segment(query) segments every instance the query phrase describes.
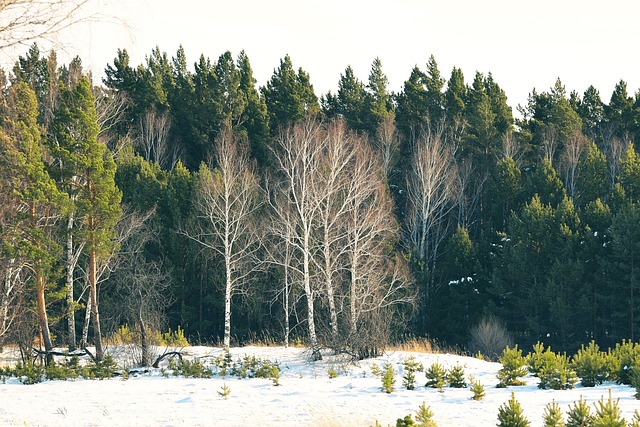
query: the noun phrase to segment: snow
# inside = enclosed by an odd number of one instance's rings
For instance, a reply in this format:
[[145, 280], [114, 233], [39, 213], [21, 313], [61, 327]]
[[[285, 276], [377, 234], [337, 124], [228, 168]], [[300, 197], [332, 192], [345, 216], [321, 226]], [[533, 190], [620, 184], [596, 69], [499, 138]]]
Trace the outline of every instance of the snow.
[[[266, 347], [244, 347], [230, 349], [234, 360], [249, 355], [278, 362], [281, 370], [280, 386], [275, 386], [268, 379], [243, 379], [215, 376], [210, 379], [164, 377], [159, 369], [150, 369], [147, 374], [132, 375], [128, 379], [49, 381], [34, 385], [23, 385], [13, 378], [0, 385], [0, 426], [43, 426], [75, 425], [92, 426], [278, 426], [285, 425], [308, 426], [373, 426], [377, 420], [383, 425], [395, 425], [396, 419], [415, 412], [423, 401], [432, 408], [438, 426], [496, 426], [499, 406], [508, 400], [513, 390], [532, 426], [541, 426], [544, 406], [554, 399], [566, 413], [570, 405], [582, 396], [591, 404], [612, 392], [613, 398], [618, 400], [624, 416], [630, 420], [638, 404], [631, 387], [609, 383], [593, 388], [578, 387], [574, 390], [556, 391], [537, 389], [537, 378], [526, 377], [527, 386], [498, 389], [496, 374], [501, 365], [459, 355], [400, 352], [389, 352], [381, 357], [352, 364], [327, 352], [321, 362], [309, 362], [309, 350], [301, 348]], [[426, 366], [438, 362], [448, 368], [458, 364], [464, 367], [466, 376], [472, 375], [485, 386], [486, 396], [482, 401], [471, 400], [471, 390], [446, 388], [442, 392], [422, 386], [426, 381], [423, 373], [416, 373], [417, 388], [411, 392], [402, 387], [402, 360], [412, 355]], [[373, 362], [381, 366], [386, 362], [391, 363], [396, 371], [396, 389], [392, 394], [381, 393], [381, 381], [370, 372]], [[207, 364], [223, 353], [223, 349], [208, 347], [189, 347], [184, 350], [186, 358], [196, 358]], [[218, 394], [225, 383], [231, 392], [226, 400]], [[339, 377], [330, 379], [328, 373], [330, 368], [338, 372]]]

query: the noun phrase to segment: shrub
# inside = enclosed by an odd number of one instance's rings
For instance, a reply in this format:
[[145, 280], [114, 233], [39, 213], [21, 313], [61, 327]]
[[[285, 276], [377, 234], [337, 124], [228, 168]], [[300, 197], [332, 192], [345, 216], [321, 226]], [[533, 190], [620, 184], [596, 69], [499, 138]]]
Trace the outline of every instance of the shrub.
[[83, 377], [90, 379], [97, 379], [101, 380], [103, 379], [112, 378], [117, 370], [117, 366], [115, 361], [111, 355], [107, 355], [102, 361], [92, 361], [84, 368], [83, 373]]
[[450, 387], [455, 388], [466, 388], [467, 386], [464, 369], [461, 366], [457, 365], [454, 367], [449, 369], [446, 376], [446, 380], [448, 381]]
[[404, 360], [403, 361], [404, 374], [403, 377], [403, 386], [405, 386], [407, 390], [415, 390], [415, 372], [419, 371], [420, 372], [425, 371], [422, 363], [416, 361], [414, 356], [410, 356], [410, 357]]
[[375, 377], [380, 377], [382, 374], [382, 372], [378, 364], [376, 363], [372, 363], [370, 368], [372, 373]]
[[510, 346], [512, 341], [511, 336], [507, 330], [497, 318], [493, 317], [485, 317], [471, 331], [471, 340], [469, 346], [470, 353], [477, 353], [483, 355], [483, 358], [487, 358], [491, 360], [496, 360], [501, 353], [506, 347]]
[[437, 425], [433, 418], [434, 415], [429, 406], [426, 406], [426, 404], [424, 401], [419, 407], [416, 413], [416, 426], [423, 427], [437, 427]]
[[393, 368], [391, 364], [387, 362], [384, 364], [383, 369], [384, 372], [382, 376], [382, 391], [388, 394], [394, 392], [395, 378], [395, 374]]
[[396, 427], [414, 427], [417, 425], [416, 424], [411, 415], [410, 413], [403, 418], [398, 418], [396, 422]]
[[593, 416], [589, 407], [585, 400], [583, 400], [581, 396], [578, 402], [574, 402], [574, 403], [569, 409], [567, 419], [566, 427], [591, 427], [593, 420]]
[[186, 338], [184, 334], [184, 330], [178, 325], [177, 330], [173, 332], [170, 328], [167, 332], [162, 334], [162, 343], [167, 346], [180, 347], [185, 347], [189, 346], [188, 340]]
[[530, 423], [524, 416], [520, 403], [516, 400], [513, 391], [510, 398], [512, 399], [500, 406], [498, 414], [498, 427], [529, 427]]
[[211, 370], [207, 369], [201, 362], [197, 361], [191, 361], [184, 359], [178, 361], [178, 363], [174, 370], [174, 375], [177, 376], [181, 375], [181, 376], [189, 378], [210, 378], [212, 374]]
[[547, 404], [544, 411], [543, 416], [543, 427], [564, 427], [565, 425], [562, 413], [558, 404], [554, 401], [551, 403]]
[[637, 409], [634, 413], [634, 415], [629, 427], [640, 427], [640, 414]]
[[21, 383], [27, 385], [31, 385], [36, 384], [42, 382], [44, 377], [45, 371], [44, 367], [40, 365], [30, 364], [24, 365], [18, 364], [14, 371], [16, 376]]
[[513, 348], [505, 348], [499, 360], [504, 367], [498, 371], [497, 377], [499, 381], [498, 387], [519, 386], [526, 384], [518, 378], [526, 376], [527, 372], [526, 367], [525, 369], [526, 360], [522, 355], [522, 350], [518, 349], [517, 345]]
[[543, 343], [539, 342], [533, 346], [533, 351], [529, 353], [527, 357], [528, 365], [528, 370], [533, 376], [538, 377], [540, 372], [544, 366], [549, 364], [549, 359], [554, 359], [556, 354], [552, 352], [550, 347], [547, 347], [546, 352]]
[[593, 427], [626, 427], [626, 421], [622, 418], [620, 410], [618, 406], [619, 399], [615, 401], [612, 400], [611, 394], [611, 390], [609, 390], [609, 396], [607, 401], [605, 402], [603, 398], [595, 404], [596, 412], [591, 425]]
[[581, 380], [581, 384], [586, 387], [593, 387], [602, 383], [608, 377], [607, 362], [607, 358], [605, 353], [600, 351], [598, 345], [592, 340], [586, 349], [583, 344], [581, 348], [573, 358], [572, 365], [577, 375]]
[[437, 363], [432, 364], [425, 373], [427, 380], [426, 387], [436, 388], [441, 389], [445, 386], [446, 382], [446, 370], [441, 364], [436, 362]]
[[338, 377], [338, 373], [333, 368], [329, 368], [328, 371], [328, 375], [330, 379], [336, 378]]

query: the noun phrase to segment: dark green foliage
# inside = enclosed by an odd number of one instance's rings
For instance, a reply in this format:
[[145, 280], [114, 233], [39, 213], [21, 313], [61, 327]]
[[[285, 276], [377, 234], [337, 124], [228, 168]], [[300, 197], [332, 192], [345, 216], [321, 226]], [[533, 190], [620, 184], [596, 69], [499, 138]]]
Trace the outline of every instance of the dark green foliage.
[[465, 378], [465, 374], [464, 369], [461, 365], [456, 365], [448, 370], [446, 375], [446, 379], [450, 387], [455, 388], [466, 388], [467, 384]]
[[45, 367], [41, 365], [31, 364], [19, 364], [15, 369], [14, 373], [20, 382], [26, 385], [31, 385], [39, 383], [43, 381], [45, 374]]
[[511, 397], [507, 402], [500, 406], [498, 414], [498, 427], [525, 427], [530, 426], [530, 423], [524, 415], [520, 403], [516, 400], [513, 391]]
[[497, 377], [499, 381], [498, 387], [519, 386], [526, 384], [519, 378], [526, 376], [527, 372], [526, 367], [526, 358], [522, 356], [522, 352], [517, 345], [512, 348], [507, 347], [503, 352], [499, 360], [499, 361], [503, 366], [498, 372]]
[[204, 364], [196, 360], [192, 361], [185, 359], [180, 359], [176, 365], [173, 359], [170, 363], [169, 369], [173, 369], [173, 376], [182, 376], [186, 378], [210, 378], [213, 372], [208, 368], [204, 366]]
[[447, 373], [445, 367], [437, 362], [431, 365], [425, 372], [425, 374], [427, 381], [425, 386], [433, 388], [443, 389], [446, 384], [447, 378]]
[[416, 425], [415, 421], [413, 419], [411, 414], [407, 414], [404, 418], [398, 418], [396, 422], [396, 427], [415, 427]]
[[111, 378], [113, 377], [117, 369], [117, 365], [115, 361], [111, 355], [106, 355], [103, 360], [93, 360], [84, 368], [83, 373], [84, 371], [83, 377], [90, 379], [97, 379], [101, 380]]
[[564, 427], [565, 425], [562, 413], [558, 404], [554, 400], [552, 402], [546, 405], [543, 415], [543, 427]]

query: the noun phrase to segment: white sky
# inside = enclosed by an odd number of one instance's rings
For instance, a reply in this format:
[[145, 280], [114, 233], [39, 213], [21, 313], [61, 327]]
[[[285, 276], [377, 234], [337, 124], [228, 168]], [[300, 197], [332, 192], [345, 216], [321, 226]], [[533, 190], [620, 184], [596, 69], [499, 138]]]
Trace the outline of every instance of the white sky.
[[248, 53], [258, 84], [264, 85], [286, 53], [290, 55], [296, 68], [301, 67], [309, 73], [318, 96], [337, 88], [339, 76], [349, 64], [359, 78], [366, 82], [373, 59], [379, 55], [393, 90], [399, 91], [416, 63], [423, 70], [430, 55], [434, 55], [444, 77], [448, 78], [454, 65], [463, 69], [466, 83], [471, 83], [476, 70], [493, 73], [495, 79], [506, 92], [511, 106], [526, 102], [530, 90], [546, 91], [559, 76], [569, 92], [576, 89], [581, 94], [591, 84], [599, 89], [603, 101], [608, 102], [615, 84], [621, 79], [627, 81], [631, 95], [640, 87], [640, 57], [637, 52], [640, 41], [640, 3], [636, 0], [421, 0], [180, 0], [96, 0], [106, 14], [117, 17], [128, 25], [96, 23], [75, 28], [63, 38], [67, 56], [80, 55], [86, 67], [101, 77], [107, 63], [111, 63], [119, 47], [129, 50], [134, 65], [140, 64], [155, 45], [173, 57], [180, 43], [184, 45], [189, 64], [194, 63], [202, 53], [214, 60], [227, 49], [236, 56], [243, 48]]

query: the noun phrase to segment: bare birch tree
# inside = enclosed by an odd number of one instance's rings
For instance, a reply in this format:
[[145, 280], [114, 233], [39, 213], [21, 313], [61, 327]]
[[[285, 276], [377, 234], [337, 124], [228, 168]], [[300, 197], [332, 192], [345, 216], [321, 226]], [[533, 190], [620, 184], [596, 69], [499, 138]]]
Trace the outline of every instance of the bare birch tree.
[[[388, 308], [405, 303], [413, 303], [416, 297], [408, 289], [410, 282], [402, 269], [400, 260], [394, 256], [392, 242], [397, 238], [398, 228], [394, 218], [391, 199], [383, 182], [383, 169], [378, 157], [369, 149], [364, 141], [360, 140], [355, 143], [355, 159], [350, 174], [349, 188], [345, 195], [347, 209], [345, 225], [346, 235], [345, 243], [346, 257], [346, 267], [349, 278], [348, 287], [349, 315], [348, 322], [349, 328], [347, 344], [358, 358], [377, 356], [388, 338], [379, 327], [382, 323], [391, 323], [391, 316], [383, 311]], [[365, 324], [377, 326], [374, 328], [362, 328]]]
[[140, 152], [145, 159], [151, 162], [155, 162], [161, 167], [166, 170], [171, 170], [177, 162], [180, 154], [176, 146], [171, 148], [168, 137], [171, 125], [169, 116], [167, 112], [158, 112], [155, 108], [144, 114], [140, 122], [138, 145]]
[[[325, 141], [321, 124], [311, 117], [307, 120], [287, 129], [282, 130], [276, 139], [276, 165], [279, 177], [277, 194], [270, 198], [276, 220], [284, 224], [279, 228], [285, 232], [298, 263], [291, 267], [299, 270], [307, 305], [307, 324], [313, 360], [322, 359], [316, 330], [314, 306], [316, 290], [312, 282], [313, 259], [316, 251], [313, 240], [316, 223], [318, 219], [318, 204], [315, 200], [313, 180], [318, 176]], [[289, 208], [284, 210], [273, 201], [282, 199]]]
[[[456, 168], [451, 151], [444, 141], [436, 134], [427, 131], [412, 147], [412, 160], [407, 181], [407, 196], [408, 204], [407, 223], [409, 240], [414, 246], [419, 258], [424, 261], [427, 268], [434, 270], [439, 247], [446, 235], [448, 214], [454, 206], [455, 192]], [[429, 296], [429, 288], [425, 295]]]
[[254, 258], [261, 244], [255, 213], [261, 205], [260, 190], [256, 175], [248, 157], [246, 146], [235, 140], [231, 129], [226, 129], [221, 134], [216, 144], [215, 158], [218, 168], [212, 171], [205, 167], [200, 168], [200, 186], [195, 205], [203, 224], [196, 230], [189, 233], [190, 237], [205, 247], [214, 251], [223, 257], [225, 276], [225, 297], [224, 334], [223, 343], [226, 348], [230, 347], [231, 327], [231, 300], [234, 295], [243, 291], [256, 264]]
[[575, 199], [576, 184], [578, 179], [578, 166], [588, 145], [588, 139], [580, 132], [573, 132], [569, 137], [565, 145], [561, 160], [561, 169], [565, 186], [570, 196]]
[[395, 118], [393, 114], [390, 114], [383, 119], [379, 125], [377, 131], [374, 141], [375, 146], [381, 155], [382, 159], [382, 167], [388, 180], [391, 176], [399, 153], [400, 145], [400, 140], [398, 132], [395, 125]]
[[331, 334], [334, 341], [338, 336], [338, 310], [336, 306], [336, 276], [340, 271], [339, 265], [341, 261], [346, 233], [344, 224], [349, 206], [349, 201], [345, 194], [352, 179], [351, 173], [351, 164], [354, 158], [353, 151], [353, 140], [355, 136], [348, 131], [343, 120], [338, 120], [327, 125], [326, 133], [323, 137], [324, 143], [324, 149], [318, 176], [311, 180], [313, 187], [312, 191], [317, 208], [319, 227], [318, 245], [321, 249], [318, 258], [312, 258], [321, 274], [329, 310]]

